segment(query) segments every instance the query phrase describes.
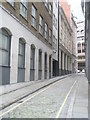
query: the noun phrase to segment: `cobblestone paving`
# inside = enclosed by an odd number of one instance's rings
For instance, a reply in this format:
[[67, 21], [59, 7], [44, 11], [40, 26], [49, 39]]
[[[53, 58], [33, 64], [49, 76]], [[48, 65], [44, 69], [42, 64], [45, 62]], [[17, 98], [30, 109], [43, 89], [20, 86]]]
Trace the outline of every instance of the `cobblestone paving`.
[[[69, 77], [68, 77], [64, 79], [65, 80], [59, 82], [45, 91], [36, 96], [30, 100], [21, 105], [15, 109], [4, 116], [2, 117], [7, 118], [55, 118], [57, 113], [60, 108], [60, 107], [62, 104], [68, 92], [75, 81], [76, 80], [80, 80], [81, 78], [81, 76], [78, 76], [74, 75]], [[65, 118], [67, 115], [67, 113], [69, 106], [72, 95], [76, 87], [77, 86], [75, 86], [70, 95], [63, 109], [62, 113], [60, 117], [63, 118]]]

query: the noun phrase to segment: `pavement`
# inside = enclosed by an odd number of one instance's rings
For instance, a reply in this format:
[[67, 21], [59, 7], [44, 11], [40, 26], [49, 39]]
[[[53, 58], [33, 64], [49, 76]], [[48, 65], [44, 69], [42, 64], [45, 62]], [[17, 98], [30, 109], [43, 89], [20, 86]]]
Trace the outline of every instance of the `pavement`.
[[53, 83], [57, 81], [65, 78], [71, 75], [66, 75], [64, 76], [56, 77], [51, 79], [43, 80], [32, 81], [24, 83], [20, 83], [9, 85], [4, 86], [0, 86], [0, 110], [1, 110], [7, 107], [21, 99], [28, 96], [28, 95], [32, 94], [37, 91]]
[[[81, 118], [83, 119], [88, 118], [88, 83], [87, 79], [84, 74], [74, 74], [70, 76], [64, 76], [41, 82], [36, 82], [38, 83], [31, 85], [32, 86], [28, 87], [29, 91], [30, 92], [32, 88], [32, 91], [42, 86], [43, 89], [40, 89], [24, 98], [9, 106], [1, 111], [0, 112], [0, 116], [4, 115], [2, 116], [5, 118]], [[20, 89], [21, 91], [20, 95], [22, 92], [22, 89], [27, 90], [27, 87]], [[47, 86], [48, 87], [43, 87], [43, 86]], [[9, 96], [10, 97], [9, 99], [13, 98]], [[53, 84], [50, 83], [54, 82]], [[51, 84], [48, 86], [46, 85]], [[55, 82], [56, 80], [58, 82]], [[9, 92], [8, 95], [10, 94]], [[4, 99], [3, 100], [4, 102]]]

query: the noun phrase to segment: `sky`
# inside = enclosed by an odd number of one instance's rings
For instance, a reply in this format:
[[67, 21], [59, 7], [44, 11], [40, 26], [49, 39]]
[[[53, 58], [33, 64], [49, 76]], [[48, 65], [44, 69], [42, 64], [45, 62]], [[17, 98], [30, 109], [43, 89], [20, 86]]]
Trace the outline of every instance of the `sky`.
[[67, 0], [68, 2], [71, 6], [71, 10], [74, 16], [78, 18], [77, 19], [76, 21], [83, 21], [84, 19], [84, 17], [81, 6], [81, 0]]

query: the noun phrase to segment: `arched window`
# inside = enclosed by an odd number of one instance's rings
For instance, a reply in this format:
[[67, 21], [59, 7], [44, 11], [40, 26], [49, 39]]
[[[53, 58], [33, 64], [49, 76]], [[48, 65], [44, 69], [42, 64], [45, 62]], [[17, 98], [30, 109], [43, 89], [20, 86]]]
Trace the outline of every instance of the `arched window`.
[[25, 43], [20, 37], [19, 41], [19, 45], [18, 58], [18, 67], [20, 68], [24, 68], [25, 66]]
[[51, 58], [51, 54], [49, 57], [49, 78], [51, 78], [51, 65], [52, 63]]
[[47, 54], [45, 52], [45, 60], [44, 65], [45, 63], [44, 68], [45, 69], [44, 72], [45, 70], [44, 78], [47, 79]]
[[42, 76], [42, 52], [43, 51], [39, 50], [39, 64], [38, 71], [39, 69], [38, 74], [38, 79], [41, 80]]
[[30, 79], [31, 81], [35, 79], [35, 46], [33, 45], [31, 45], [31, 59], [30, 63], [31, 61], [30, 66]]
[[10, 84], [10, 54], [11, 40], [11, 35], [10, 31], [6, 28], [2, 28], [1, 30], [0, 28], [0, 72], [1, 70], [0, 75], [1, 79], [0, 80], [0, 85], [3, 85]]
[[10, 66], [10, 49], [11, 37], [6, 30], [2, 29], [0, 33], [0, 66]]
[[18, 57], [18, 82], [24, 82], [25, 80], [25, 42], [23, 38], [20, 38], [19, 40], [19, 44]]

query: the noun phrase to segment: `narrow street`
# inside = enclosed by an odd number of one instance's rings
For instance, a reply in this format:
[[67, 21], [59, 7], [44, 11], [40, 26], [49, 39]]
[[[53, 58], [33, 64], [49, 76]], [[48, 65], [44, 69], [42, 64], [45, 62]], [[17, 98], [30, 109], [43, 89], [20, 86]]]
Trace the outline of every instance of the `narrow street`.
[[32, 94], [27, 97], [26, 97], [10, 106], [4, 109], [2, 110], [4, 111], [0, 111], [0, 117], [5, 118], [88, 118], [88, 83], [87, 79], [84, 74], [78, 73], [80, 74], [74, 74], [61, 80], [54, 83]]

